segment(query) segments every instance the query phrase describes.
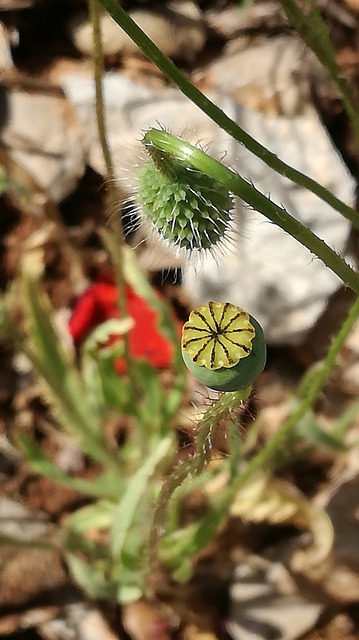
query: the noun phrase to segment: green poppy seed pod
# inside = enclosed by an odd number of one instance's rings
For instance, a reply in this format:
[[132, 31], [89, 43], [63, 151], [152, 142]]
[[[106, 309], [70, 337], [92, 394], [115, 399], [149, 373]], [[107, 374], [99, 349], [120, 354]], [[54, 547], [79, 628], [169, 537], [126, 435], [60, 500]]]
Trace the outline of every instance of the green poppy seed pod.
[[191, 157], [195, 154], [204, 158], [208, 157], [199, 149], [164, 131], [151, 129], [146, 134], [143, 140], [144, 145], [149, 154], [149, 159], [143, 166], [138, 175], [137, 198], [143, 219], [155, 230], [160, 238], [170, 247], [175, 249], [177, 253], [183, 253], [192, 258], [194, 254], [204, 251], [221, 248], [227, 236], [233, 229], [233, 197], [226, 187], [191, 165]]
[[201, 383], [210, 388], [219, 391], [235, 391], [249, 387], [263, 370], [266, 362], [266, 345], [262, 328], [256, 319], [240, 308], [230, 303], [216, 302], [210, 301], [209, 303], [192, 311], [188, 320], [184, 325], [182, 333], [182, 354], [186, 366]]

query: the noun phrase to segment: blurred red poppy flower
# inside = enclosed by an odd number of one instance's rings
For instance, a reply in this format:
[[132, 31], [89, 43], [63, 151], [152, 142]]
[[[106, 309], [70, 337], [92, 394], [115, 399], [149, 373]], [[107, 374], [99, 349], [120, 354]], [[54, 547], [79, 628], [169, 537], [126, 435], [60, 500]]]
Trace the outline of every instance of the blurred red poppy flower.
[[[134, 325], [129, 332], [129, 356], [134, 359], [144, 359], [154, 367], [160, 369], [169, 367], [173, 361], [173, 344], [158, 329], [158, 315], [148, 304], [144, 299], [137, 295], [131, 287], [126, 284], [125, 291], [128, 315], [134, 320]], [[104, 276], [103, 280], [95, 282], [80, 296], [75, 304], [69, 323], [69, 330], [76, 347], [80, 346], [92, 331], [100, 324], [112, 318], [119, 318], [119, 312], [117, 306], [117, 289], [113, 282], [109, 281], [108, 277]], [[125, 370], [123, 360], [118, 360], [115, 364], [117, 370], [121, 373]], [[118, 335], [112, 337], [105, 347], [122, 337]]]

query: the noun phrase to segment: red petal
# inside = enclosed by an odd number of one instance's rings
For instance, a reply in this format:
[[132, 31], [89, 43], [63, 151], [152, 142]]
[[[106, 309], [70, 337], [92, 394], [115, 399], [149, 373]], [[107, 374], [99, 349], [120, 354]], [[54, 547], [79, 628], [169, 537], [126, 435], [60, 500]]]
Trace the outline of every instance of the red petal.
[[[130, 357], [145, 359], [153, 366], [157, 368], [165, 368], [171, 365], [173, 358], [173, 345], [167, 338], [160, 333], [157, 323], [158, 319], [157, 313], [148, 305], [146, 301], [135, 293], [132, 288], [126, 286], [126, 293], [128, 314], [134, 319], [135, 323], [129, 334], [129, 341]], [[110, 283], [107, 277], [105, 282], [99, 282], [92, 284], [86, 292], [76, 302], [69, 324], [70, 333], [77, 345], [81, 344], [91, 331], [97, 326], [106, 320], [119, 316], [117, 305], [117, 290], [114, 284]], [[116, 364], [116, 369], [123, 372], [124, 368], [123, 361], [119, 360]]]

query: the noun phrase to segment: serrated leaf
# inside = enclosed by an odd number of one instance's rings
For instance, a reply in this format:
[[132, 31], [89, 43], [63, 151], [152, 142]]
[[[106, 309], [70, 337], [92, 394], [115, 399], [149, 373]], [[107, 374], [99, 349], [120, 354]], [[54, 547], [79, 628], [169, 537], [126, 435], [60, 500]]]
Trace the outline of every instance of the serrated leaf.
[[154, 369], [145, 361], [137, 361], [135, 364], [135, 369], [139, 379], [142, 383], [145, 393], [141, 403], [137, 404], [137, 414], [141, 428], [148, 434], [151, 432], [158, 432], [163, 424], [163, 400], [164, 394], [158, 374], [158, 372]]
[[107, 407], [111, 409], [116, 408], [121, 409], [122, 412], [130, 412], [130, 404], [133, 395], [131, 392], [131, 388], [126, 379], [120, 376], [115, 367], [115, 359], [101, 357], [98, 362], [99, 371], [102, 387], [103, 396]]
[[[186, 382], [186, 377], [185, 368], [181, 354], [180, 341], [175, 324], [172, 319], [168, 305], [157, 296], [153, 288], [144, 275], [139, 266], [134, 253], [130, 248], [125, 246], [123, 250], [124, 261], [123, 266], [126, 281], [130, 284], [136, 293], [144, 299], [159, 315], [159, 323], [161, 330], [171, 341], [174, 347], [175, 359], [174, 363], [176, 371], [175, 382], [176, 388], [184, 393]], [[103, 240], [111, 255], [115, 255], [117, 250], [112, 237], [107, 233], [102, 233]]]
[[126, 491], [115, 512], [113, 526], [111, 534], [111, 552], [114, 558], [120, 555], [125, 543], [138, 508], [139, 503], [145, 494], [147, 489], [147, 485], [151, 477], [154, 473], [157, 467], [169, 454], [173, 441], [170, 436], [161, 440], [149, 455], [140, 468], [134, 474], [128, 482]]
[[182, 564], [184, 558], [190, 558], [200, 551], [203, 547], [198, 537], [198, 533], [206, 520], [206, 516], [196, 522], [190, 524], [184, 527], [178, 529], [170, 533], [164, 533], [160, 541], [159, 556], [163, 564], [169, 568], [177, 570]]

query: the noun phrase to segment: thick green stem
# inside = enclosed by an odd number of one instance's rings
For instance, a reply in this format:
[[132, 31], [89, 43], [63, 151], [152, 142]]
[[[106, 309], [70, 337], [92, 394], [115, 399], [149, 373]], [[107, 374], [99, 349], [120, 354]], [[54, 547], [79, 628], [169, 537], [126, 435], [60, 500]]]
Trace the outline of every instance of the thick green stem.
[[292, 216], [283, 208], [273, 202], [259, 191], [251, 184], [234, 172], [196, 147], [162, 130], [149, 129], [143, 140], [144, 145], [154, 146], [162, 151], [200, 171], [224, 185], [232, 192], [262, 214], [297, 240], [323, 261], [325, 265], [338, 275], [341, 280], [355, 292], [359, 294], [359, 277], [349, 265], [330, 247], [310, 230]]
[[190, 82], [176, 66], [146, 35], [114, 0], [99, 0], [112, 17], [140, 48], [143, 52], [179, 89], [185, 95], [205, 113], [221, 128], [242, 144], [251, 152], [278, 173], [312, 192], [348, 219], [355, 227], [359, 229], [359, 218], [357, 212], [337, 198], [329, 191], [314, 180], [287, 164], [248, 134], [235, 122]]

